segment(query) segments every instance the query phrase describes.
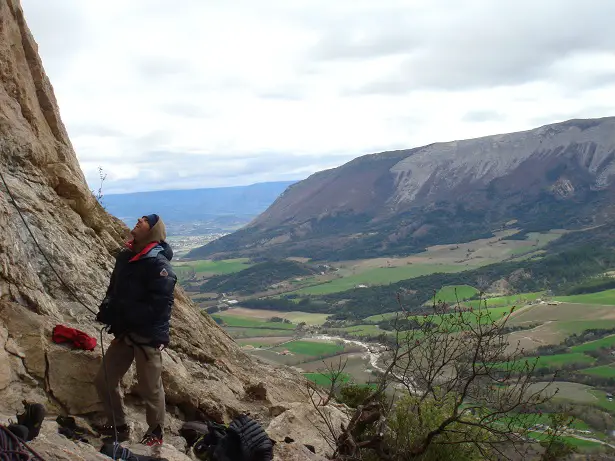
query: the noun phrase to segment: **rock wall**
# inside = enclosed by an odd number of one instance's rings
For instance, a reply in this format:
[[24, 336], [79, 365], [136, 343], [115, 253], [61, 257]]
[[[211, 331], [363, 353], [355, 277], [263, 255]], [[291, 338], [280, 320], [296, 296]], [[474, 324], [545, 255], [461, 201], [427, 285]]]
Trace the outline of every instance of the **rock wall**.
[[[34, 236], [66, 283], [85, 304], [96, 310], [106, 288], [113, 262], [112, 253], [119, 249], [129, 230], [117, 219], [107, 214], [90, 192], [61, 119], [52, 87], [44, 72], [35, 42], [27, 26], [18, 0], [0, 0], [0, 170]], [[98, 337], [98, 331], [92, 315], [75, 300], [54, 274], [28, 232], [4, 185], [0, 182], [0, 354], [0, 414], [9, 415], [20, 409], [23, 398], [45, 403], [52, 413], [89, 414], [101, 409], [91, 381], [100, 363], [100, 345], [93, 352], [75, 351], [51, 342], [51, 330], [58, 323], [76, 327]], [[228, 420], [242, 410], [266, 416], [269, 406], [303, 400], [303, 382], [300, 376], [283, 367], [277, 368], [257, 362], [240, 351], [236, 343], [209, 318], [201, 314], [182, 291], [178, 288], [172, 322], [172, 343], [164, 355], [164, 378], [169, 409], [177, 417], [192, 418], [198, 411], [217, 420]], [[254, 401], [246, 391], [259, 382], [267, 389], [266, 400]], [[125, 382], [129, 395], [139, 393], [129, 375]]]

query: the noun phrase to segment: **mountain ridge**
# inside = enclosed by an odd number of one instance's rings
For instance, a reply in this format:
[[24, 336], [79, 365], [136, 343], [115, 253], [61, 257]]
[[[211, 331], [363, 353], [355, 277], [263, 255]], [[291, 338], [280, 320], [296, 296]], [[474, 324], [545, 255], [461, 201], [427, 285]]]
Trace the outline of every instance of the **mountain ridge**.
[[132, 222], [144, 214], [148, 210], [152, 210], [164, 217], [165, 221], [172, 223], [184, 223], [233, 216], [242, 218], [246, 223], [261, 213], [288, 187], [296, 181], [275, 181], [271, 182], [256, 183], [244, 186], [234, 186], [210, 188], [186, 189], [176, 189], [134, 192], [122, 194], [107, 194], [102, 197], [102, 203], [108, 211], [126, 222]]
[[347, 259], [385, 255], [408, 254], [423, 250], [427, 245], [465, 241], [486, 235], [514, 219], [523, 230], [541, 230], [547, 227], [592, 225], [612, 216], [615, 169], [615, 116], [597, 119], [573, 119], [524, 131], [432, 144], [411, 149], [377, 153], [359, 157], [339, 167], [317, 173], [291, 186], [265, 211], [244, 228], [192, 252], [190, 257], [217, 257], [277, 254], [291, 256], [304, 256], [326, 259], [327, 255]]

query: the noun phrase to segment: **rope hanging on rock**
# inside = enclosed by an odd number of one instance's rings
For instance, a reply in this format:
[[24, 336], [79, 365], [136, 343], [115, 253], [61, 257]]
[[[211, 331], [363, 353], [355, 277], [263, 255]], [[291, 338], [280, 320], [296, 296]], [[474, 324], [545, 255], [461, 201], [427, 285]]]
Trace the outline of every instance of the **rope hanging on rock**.
[[76, 301], [77, 302], [91, 313], [96, 316], [96, 312], [85, 304], [76, 294], [72, 288], [67, 284], [55, 268], [42, 248], [36, 238], [17, 204], [15, 199], [1, 171], [0, 174], [0, 178], [10, 198], [11, 203], [13, 204], [25, 226], [28, 232], [32, 238], [38, 249], [60, 282]]

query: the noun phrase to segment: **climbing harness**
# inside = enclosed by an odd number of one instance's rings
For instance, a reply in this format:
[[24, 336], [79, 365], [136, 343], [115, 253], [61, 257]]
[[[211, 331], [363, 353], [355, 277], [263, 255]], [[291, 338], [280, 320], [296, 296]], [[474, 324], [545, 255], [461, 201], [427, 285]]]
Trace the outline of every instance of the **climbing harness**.
[[[10, 200], [17, 211], [29, 234], [47, 263], [63, 286], [75, 300], [82, 306], [96, 317], [97, 313], [89, 307], [79, 298], [75, 292], [64, 280], [55, 268], [40, 245], [29, 226], [18, 205], [5, 179], [4, 175], [0, 171], [0, 178], [11, 200]], [[109, 401], [111, 404], [111, 394], [108, 377], [103, 340], [103, 333], [107, 327], [103, 326], [100, 330], [100, 334], [102, 357], [102, 361]], [[121, 455], [123, 448], [119, 443], [115, 415], [112, 408], [112, 419], [114, 434], [113, 455], [113, 459], [119, 459], [116, 454]], [[25, 461], [28, 461], [33, 458], [24, 458]], [[9, 432], [3, 428], [3, 433]], [[11, 434], [14, 438], [18, 440], [12, 433]], [[44, 459], [37, 455], [40, 460]], [[0, 461], [4, 461], [1, 457]], [[26, 446], [29, 450], [31, 449]]]

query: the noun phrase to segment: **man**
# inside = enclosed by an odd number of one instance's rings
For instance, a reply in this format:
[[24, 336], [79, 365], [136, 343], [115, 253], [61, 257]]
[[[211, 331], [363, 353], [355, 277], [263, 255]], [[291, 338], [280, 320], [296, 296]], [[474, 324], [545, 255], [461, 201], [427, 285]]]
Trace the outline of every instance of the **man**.
[[120, 391], [120, 381], [135, 360], [140, 394], [146, 405], [146, 419], [149, 427], [141, 442], [149, 446], [162, 444], [165, 413], [165, 396], [161, 377], [162, 365], [162, 351], [169, 343], [170, 318], [174, 299], [174, 289], [177, 279], [170, 264], [174, 252], [165, 241], [166, 235], [164, 223], [157, 214], [140, 217], [131, 232], [132, 238], [118, 255], [105, 298], [101, 304], [97, 320], [109, 326], [109, 330], [115, 337], [105, 354], [105, 359], [95, 379], [95, 384], [100, 398], [104, 404], [107, 423], [98, 429], [105, 435], [113, 436], [115, 432], [113, 425], [115, 421], [119, 441], [129, 440], [130, 435]]

